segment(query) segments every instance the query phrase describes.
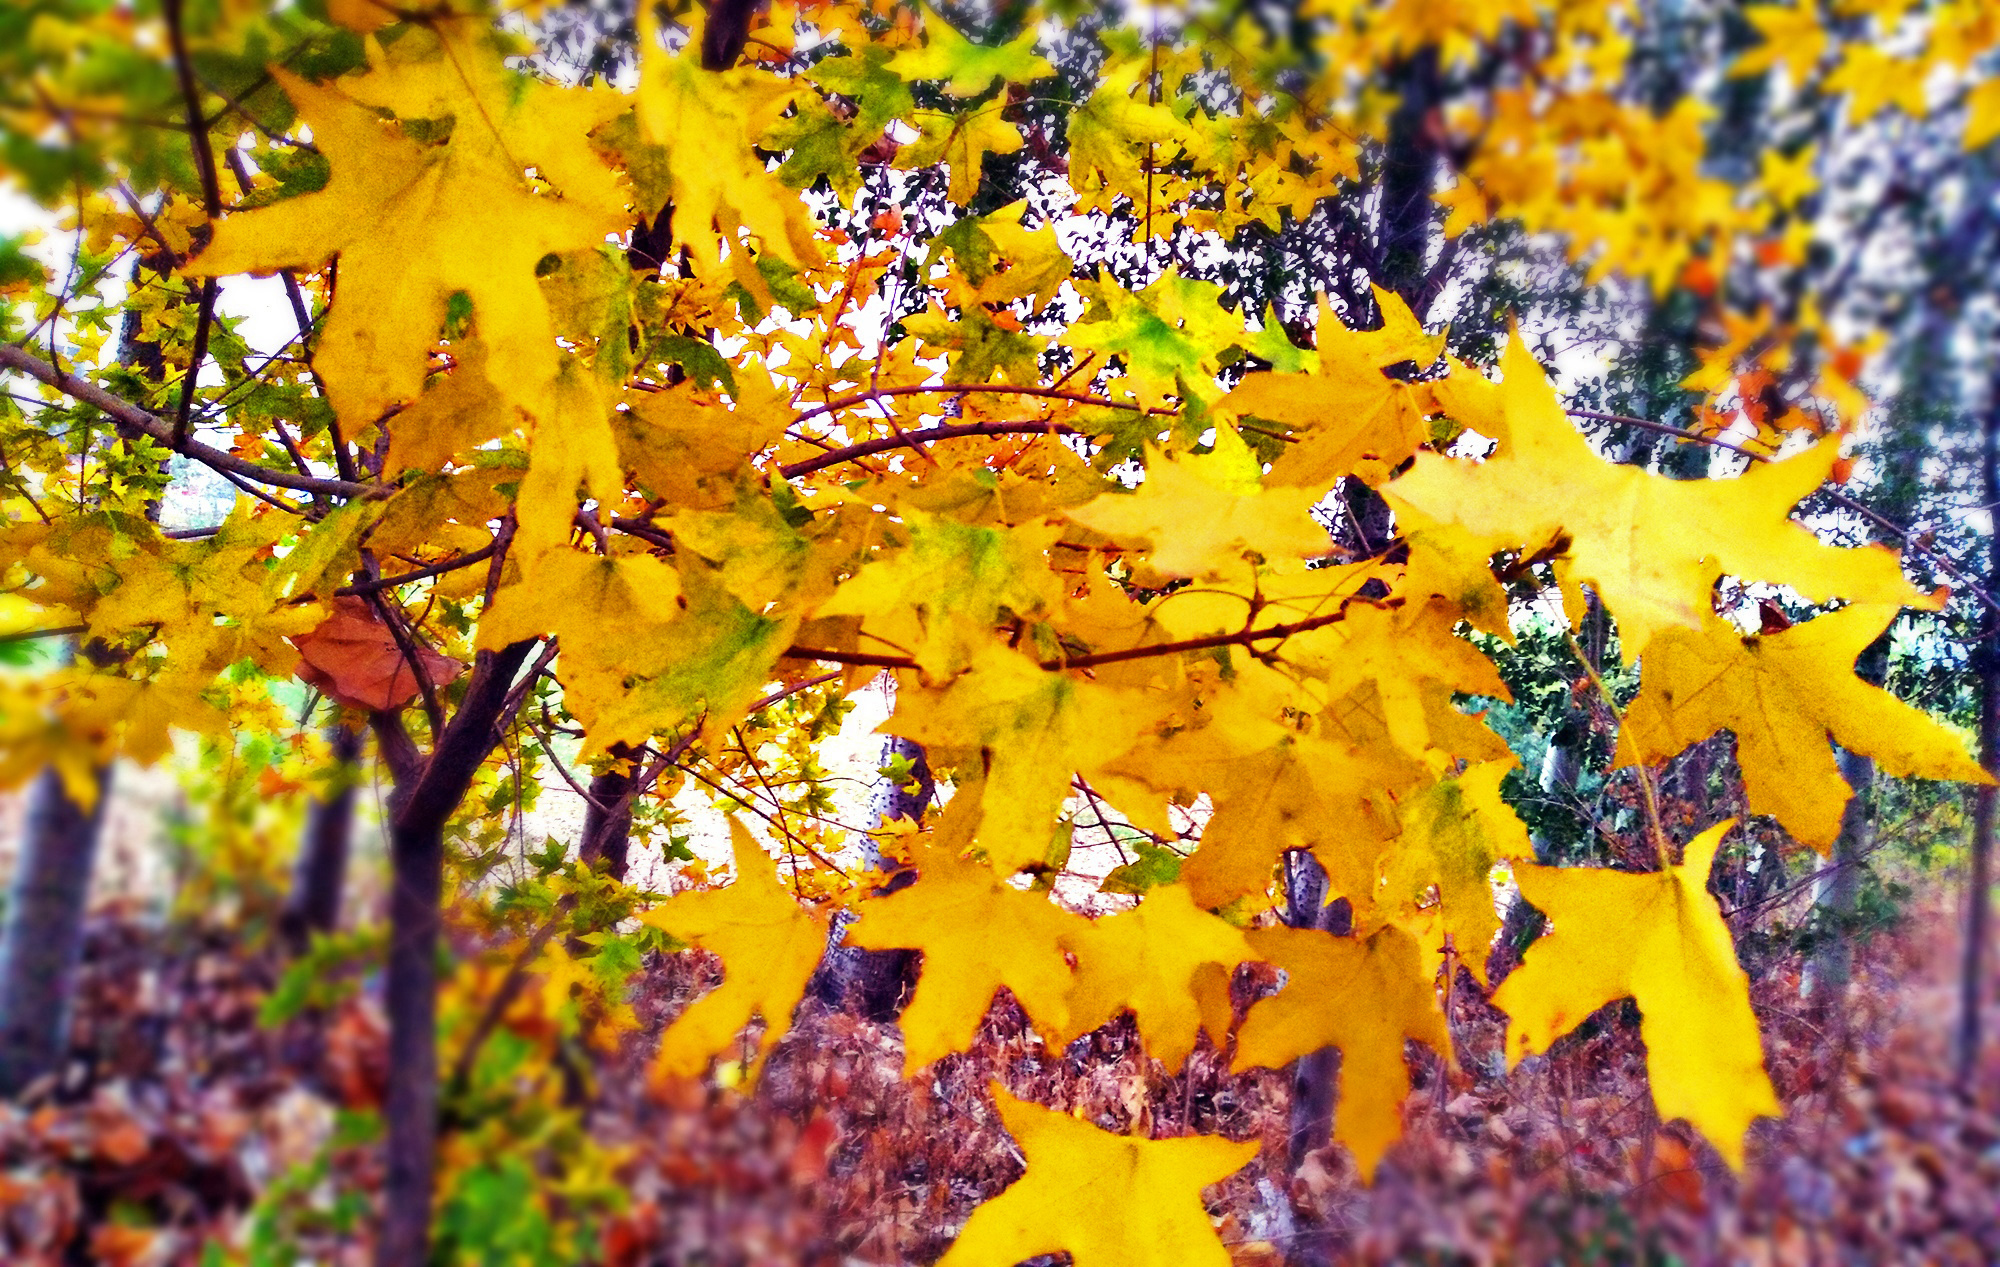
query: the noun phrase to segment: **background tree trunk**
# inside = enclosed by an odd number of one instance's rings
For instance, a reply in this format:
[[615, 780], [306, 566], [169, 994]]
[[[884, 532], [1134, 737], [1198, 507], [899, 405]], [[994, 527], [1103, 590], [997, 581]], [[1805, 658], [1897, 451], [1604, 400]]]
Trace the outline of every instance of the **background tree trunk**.
[[613, 879], [623, 881], [627, 873], [632, 810], [629, 798], [638, 767], [640, 751], [624, 743], [615, 743], [607, 751], [613, 763], [591, 781], [578, 857], [587, 865], [601, 869]]
[[111, 785], [111, 767], [97, 768], [97, 797], [88, 811], [71, 799], [54, 768], [44, 770], [31, 786], [21, 848], [9, 894], [4, 933], [0, 933], [0, 1095], [14, 1095], [43, 1075], [59, 1073], [66, 1051], [73, 989], [82, 951], [86, 905], [98, 835]]
[[1438, 207], [1433, 199], [1442, 134], [1436, 114], [1441, 87], [1437, 49], [1428, 46], [1411, 54], [1401, 68], [1398, 103], [1390, 120], [1380, 177], [1381, 194], [1375, 283], [1400, 295], [1412, 308], [1419, 322], [1425, 320], [1426, 281]]
[[353, 832], [357, 779], [365, 734], [360, 727], [337, 718], [329, 725], [327, 733], [333, 770], [326, 798], [309, 806], [304, 836], [287, 903], [280, 917], [280, 933], [295, 953], [306, 950], [314, 933], [327, 934], [337, 929]]
[[1850, 919], [1856, 907], [1869, 843], [1869, 794], [1875, 777], [1874, 759], [1842, 749], [1836, 754], [1842, 776], [1856, 792], [1844, 807], [1840, 832], [1833, 846], [1831, 859], [1814, 886], [1815, 902], [1821, 913], [1822, 939], [1816, 947], [1806, 981], [1806, 993], [1826, 992], [1829, 999], [1838, 1000], [1848, 983], [1852, 964], [1852, 931]]
[[[883, 1023], [895, 1019], [917, 978], [917, 952], [905, 949], [871, 950], [840, 944], [852, 915], [843, 911], [829, 931], [829, 950], [812, 984], [813, 995], [829, 1006], [849, 1008], [865, 1018]], [[901, 756], [914, 767], [911, 784], [898, 784], [884, 777], [878, 790], [874, 826], [900, 818], [919, 820], [935, 795], [934, 780], [921, 744], [893, 735], [885, 741], [882, 760], [885, 767]], [[865, 868], [882, 871], [883, 858], [872, 838], [865, 843]], [[904, 887], [915, 878], [907, 871], [892, 877], [878, 892], [889, 893]]]
[[[1337, 1048], [1326, 1047], [1300, 1058], [1293, 1064], [1286, 1167], [1296, 1174], [1309, 1155], [1331, 1144], [1341, 1055]], [[1326, 904], [1327, 876], [1318, 861], [1307, 851], [1290, 851], [1286, 856], [1286, 923], [1296, 928], [1315, 928], [1343, 937], [1351, 931], [1350, 907], [1344, 900]], [[1303, 1226], [1288, 1261], [1294, 1267], [1329, 1267], [1335, 1261], [1331, 1229], [1319, 1220]]]
[[[70, 799], [54, 769], [44, 770], [31, 786], [21, 844], [0, 941], [0, 1095], [13, 1095], [42, 1074], [57, 1071], [65, 1051], [77, 967], [81, 957], [86, 908], [98, 837], [113, 779], [109, 764], [93, 772], [99, 793], [88, 811]], [[166, 367], [158, 344], [144, 340], [139, 312], [127, 310], [121, 324], [118, 359], [155, 384], [164, 380]], [[130, 275], [133, 288], [148, 285], [170, 274], [177, 261], [164, 249], [136, 258]], [[102, 665], [105, 649], [94, 643], [85, 652]], [[145, 506], [146, 517], [157, 522], [160, 506], [156, 499]], [[130, 442], [137, 434], [120, 424], [118, 433]]]
[[[1986, 961], [1989, 954], [1993, 839], [1999, 790], [1990, 784], [1976, 789], [1975, 811], [1968, 859], [1967, 900], [1959, 1030], [1957, 1037], [1957, 1072], [1960, 1091], [1970, 1094], [1977, 1086], [1982, 1044], [1982, 1018]], [[2000, 779], [2000, 618], [1989, 607], [1982, 622], [1982, 637], [1974, 655], [1980, 695], [1979, 743], [1981, 763], [1988, 773]], [[1983, 496], [1991, 521], [1986, 586], [1989, 593], [2000, 592], [2000, 374], [1995, 374], [1983, 423], [1981, 456]]]

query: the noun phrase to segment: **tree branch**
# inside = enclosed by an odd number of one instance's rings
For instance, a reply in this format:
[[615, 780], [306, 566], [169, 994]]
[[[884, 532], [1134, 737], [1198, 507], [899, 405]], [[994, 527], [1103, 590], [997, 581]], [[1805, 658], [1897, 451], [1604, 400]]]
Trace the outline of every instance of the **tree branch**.
[[[1837, 489], [1824, 487], [1818, 490], [1839, 506], [1863, 517], [1933, 563], [1992, 613], [2000, 614], [2000, 600], [1967, 575], [1948, 559], [1925, 545], [1907, 529]], [[1775, 460], [1771, 456], [1737, 446], [1721, 439], [1638, 417], [1581, 410], [1566, 410], [1571, 417], [1628, 426], [1722, 449], [1744, 456], [1754, 463], [1769, 463]]]
[[[200, 95], [185, 37], [182, 0], [163, 0], [162, 10], [168, 32], [184, 107], [187, 133], [201, 182], [205, 214], [212, 229], [222, 210], [218, 171], [208, 135], [208, 124], [200, 108]], [[212, 276], [203, 281], [190, 363], [184, 380], [172, 433], [177, 449], [186, 437], [199, 372], [206, 356], [219, 284]]]
[[88, 381], [60, 369], [20, 347], [0, 344], [0, 369], [16, 370], [137, 430], [174, 451], [211, 468], [273, 487], [343, 498], [378, 498], [388, 496], [393, 490], [384, 486], [339, 479], [307, 476], [288, 471], [275, 470], [185, 437], [176, 443], [172, 424]]
[[446, 561], [397, 575], [383, 577], [338, 588], [334, 593], [344, 596], [363, 596], [417, 581], [427, 579], [481, 563], [492, 557], [500, 549], [497, 541], [482, 548]]
[[[1290, 623], [1164, 643], [1148, 644], [1117, 650], [1037, 662], [1048, 671], [1079, 670], [1134, 660], [1281, 639], [1343, 621], [1347, 602], [1368, 600], [1344, 599], [1341, 610]], [[780, 658], [813, 660], [866, 667], [916, 668], [916, 661], [912, 657], [799, 646], [791, 646]], [[1388, 599], [1373, 606], [1401, 606], [1401, 599]]]
[[931, 441], [965, 437], [1044, 433], [1054, 436], [1079, 436], [1085, 433], [1069, 425], [1047, 421], [1028, 420], [948, 424], [886, 436], [832, 450], [779, 468], [780, 474], [787, 478], [797, 478], [829, 467], [898, 448], [918, 448]]
[[1164, 407], [1145, 407], [1087, 393], [1051, 387], [990, 383], [986, 384], [952, 384], [882, 387], [832, 400], [796, 414], [794, 423], [854, 406], [876, 402], [881, 398], [923, 395], [963, 396], [978, 393], [1023, 396], [1105, 407], [1156, 416], [1178, 416], [1181, 410]]
[[514, 643], [499, 652], [481, 651], [476, 657], [472, 674], [458, 709], [437, 740], [406, 804], [397, 812], [397, 829], [411, 834], [441, 826], [457, 806], [472, 777], [497, 740], [497, 729], [504, 720], [502, 706], [508, 697], [510, 685], [536, 640], [529, 639]]

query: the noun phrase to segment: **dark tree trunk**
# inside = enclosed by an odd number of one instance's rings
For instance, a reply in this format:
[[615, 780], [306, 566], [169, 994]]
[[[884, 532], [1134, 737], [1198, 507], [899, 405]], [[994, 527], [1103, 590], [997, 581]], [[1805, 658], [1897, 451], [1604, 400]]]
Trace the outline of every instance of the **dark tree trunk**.
[[736, 63], [746, 42], [749, 22], [766, 0], [712, 0], [708, 7], [702, 43], [702, 64], [705, 69], [713, 71], [727, 70]]
[[1381, 201], [1375, 282], [1410, 302], [1420, 322], [1426, 316], [1421, 306], [1437, 209], [1433, 198], [1441, 136], [1436, 114], [1441, 87], [1437, 49], [1428, 46], [1411, 54], [1400, 69], [1398, 104], [1390, 120], [1380, 180]]
[[44, 1075], [59, 1073], [66, 1050], [71, 1001], [82, 949], [86, 904], [98, 834], [111, 782], [110, 766], [97, 769], [97, 798], [87, 811], [70, 798], [54, 768], [45, 769], [31, 786], [19, 856], [9, 895], [4, 931], [0, 936], [0, 1095], [13, 1095]]
[[[1430, 250], [1437, 221], [1433, 192], [1439, 156], [1440, 131], [1434, 114], [1440, 90], [1438, 56], [1434, 47], [1417, 50], [1403, 64], [1399, 76], [1400, 101], [1391, 120], [1380, 176], [1380, 204], [1373, 273], [1376, 284], [1400, 294], [1422, 321]], [[1293, 1067], [1287, 1162], [1295, 1174], [1307, 1156], [1331, 1143], [1340, 1053], [1330, 1047], [1301, 1058]], [[1307, 853], [1293, 852], [1286, 865], [1287, 923], [1346, 935], [1350, 930], [1350, 909], [1346, 901], [1324, 904], [1327, 878], [1319, 863]], [[1383, 499], [1360, 480], [1349, 477], [1341, 485], [1345, 522], [1334, 525], [1335, 537], [1362, 555], [1378, 552], [1394, 533], [1393, 517]], [[1290, 1260], [1294, 1267], [1326, 1267], [1334, 1261], [1334, 1247], [1329, 1228], [1318, 1226], [1302, 1235]]]
[[[1336, 1107], [1340, 1054], [1337, 1048], [1326, 1047], [1300, 1058], [1293, 1064], [1287, 1144], [1287, 1169], [1295, 1174], [1310, 1155], [1330, 1145]], [[1351, 909], [1345, 900], [1326, 903], [1327, 876], [1312, 854], [1296, 850], [1286, 855], [1286, 923], [1292, 927], [1320, 929], [1343, 937], [1351, 931]], [[1289, 1259], [1290, 1267], [1330, 1267], [1335, 1257], [1331, 1229], [1318, 1219], [1302, 1230]]]
[[325, 799], [310, 806], [305, 831], [289, 897], [280, 918], [280, 933], [295, 953], [307, 948], [313, 935], [332, 933], [338, 926], [346, 872], [351, 849], [356, 799], [356, 780], [365, 737], [361, 727], [337, 719], [328, 728], [330, 756], [333, 763], [332, 780]]
[[578, 857], [587, 865], [600, 869], [615, 880], [623, 881], [628, 871], [628, 856], [632, 813], [630, 800], [640, 753], [629, 745], [617, 742], [608, 749], [613, 764], [591, 781]]
[[438, 1080], [436, 1029], [437, 958], [442, 899], [442, 820], [425, 814], [420, 821], [395, 824], [390, 834], [393, 882], [390, 898], [391, 935], [384, 1000], [389, 1021], [389, 1082], [385, 1116], [387, 1124], [385, 1202], [377, 1260], [380, 1267], [421, 1267], [427, 1261], [437, 1132]]
[[[31, 786], [21, 845], [0, 940], [0, 1095], [13, 1095], [43, 1074], [58, 1071], [64, 1054], [77, 967], [81, 956], [86, 907], [98, 837], [112, 778], [109, 765], [94, 771], [98, 794], [89, 811], [71, 801], [54, 769], [44, 770]], [[122, 318], [119, 359], [156, 384], [166, 370], [158, 343], [143, 341], [140, 314], [129, 310]], [[135, 259], [131, 276], [135, 290], [169, 273], [177, 261], [164, 250]], [[94, 642], [83, 650], [100, 668], [116, 659]], [[160, 504], [154, 499], [145, 505], [146, 518], [157, 522]], [[119, 434], [129, 441], [137, 435], [121, 424]]]
[[[1961, 990], [1961, 1011], [1957, 1045], [1957, 1072], [1960, 1091], [1970, 1095], [1976, 1088], [1982, 1051], [1982, 1010], [1991, 927], [1992, 858], [1998, 790], [1991, 784], [1977, 788], [1968, 863], [1967, 908]], [[1988, 607], [1982, 620], [1982, 636], [1976, 655], [1980, 697], [1980, 760], [1988, 773], [2000, 779], [2000, 618]], [[1984, 499], [1991, 513], [2000, 514], [2000, 375], [1995, 376], [1983, 424], [1981, 459]], [[1985, 585], [1989, 594], [2000, 593], [2000, 522], [1992, 525]]]
[[1852, 930], [1848, 924], [1857, 904], [1869, 841], [1868, 801], [1875, 774], [1875, 763], [1870, 757], [1840, 749], [1836, 755], [1842, 775], [1855, 791], [1843, 811], [1840, 833], [1834, 843], [1829, 865], [1815, 886], [1815, 903], [1821, 909], [1822, 939], [1815, 950], [1807, 979], [1809, 991], [1836, 1001], [1844, 992], [1852, 971]]
[[462, 702], [428, 759], [418, 760], [394, 717], [376, 719], [384, 758], [396, 776], [397, 788], [391, 799], [391, 852], [390, 937], [385, 990], [391, 1074], [387, 1097], [383, 1212], [376, 1256], [377, 1267], [425, 1267], [429, 1252], [439, 1097], [437, 1042], [437, 959], [440, 943], [445, 828], [481, 763], [497, 744], [506, 692], [533, 642], [519, 642], [499, 652], [480, 652]]
[[[885, 1023], [897, 1017], [916, 981], [918, 968], [917, 952], [906, 949], [871, 950], [839, 944], [852, 917], [843, 913], [830, 930], [829, 950], [811, 985], [814, 996], [830, 1006], [845, 1007], [868, 1019]], [[885, 779], [877, 801], [876, 825], [899, 818], [920, 819], [936, 790], [922, 745], [901, 737], [891, 737], [884, 743], [883, 758], [885, 765], [900, 756], [912, 762], [913, 783], [899, 786]], [[891, 878], [877, 893], [890, 893], [908, 885], [914, 877], [906, 871]], [[871, 838], [866, 847], [865, 867], [881, 870], [883, 859]]]

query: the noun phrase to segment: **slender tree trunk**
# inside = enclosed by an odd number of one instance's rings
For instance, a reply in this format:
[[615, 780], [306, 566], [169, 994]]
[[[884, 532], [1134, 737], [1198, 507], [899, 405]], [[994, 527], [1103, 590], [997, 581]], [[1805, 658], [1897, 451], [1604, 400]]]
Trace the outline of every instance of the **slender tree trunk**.
[[[1982, 1009], [1991, 924], [1992, 857], [1998, 792], [1992, 784], [1977, 788], [1968, 864], [1967, 901], [1959, 1031], [1957, 1037], [1957, 1071], [1960, 1090], [1969, 1095], [1976, 1089], [1982, 1046]], [[2000, 779], [2000, 619], [1989, 608], [1984, 615], [1977, 657], [1980, 694], [1980, 760], [1988, 773]], [[1995, 376], [1983, 424], [1981, 461], [1984, 500], [1991, 519], [1986, 587], [1989, 593], [2000, 593], [2000, 375]]]
[[[905, 949], [871, 950], [840, 944], [852, 916], [843, 912], [829, 931], [829, 950], [812, 984], [814, 996], [830, 1006], [845, 1007], [870, 1020], [886, 1022], [896, 1018], [916, 980], [917, 952]], [[883, 760], [885, 766], [901, 756], [913, 765], [913, 782], [899, 785], [884, 779], [878, 790], [875, 817], [877, 826], [898, 818], [920, 819], [935, 794], [935, 786], [922, 745], [895, 735], [884, 741]], [[883, 859], [873, 839], [866, 842], [864, 867], [881, 871]], [[893, 878], [878, 892], [889, 893], [906, 886], [914, 878], [907, 872]]]
[[1438, 206], [1433, 199], [1441, 138], [1435, 110], [1441, 89], [1438, 54], [1433, 46], [1413, 52], [1400, 68], [1398, 105], [1391, 116], [1381, 173], [1381, 202], [1375, 282], [1410, 302], [1420, 322], [1426, 316], [1421, 305]]
[[[1338, 1048], [1326, 1047], [1298, 1059], [1293, 1065], [1287, 1143], [1287, 1169], [1296, 1174], [1309, 1155], [1331, 1144], [1341, 1057]], [[1350, 907], [1344, 900], [1326, 904], [1327, 876], [1317, 860], [1308, 852], [1296, 851], [1286, 854], [1286, 923], [1297, 928], [1314, 928], [1343, 936], [1351, 931]], [[1301, 1230], [1288, 1261], [1292, 1267], [1331, 1267], [1335, 1249], [1330, 1227], [1317, 1218]]]
[[1815, 901], [1828, 928], [1822, 930], [1822, 939], [1815, 950], [1806, 981], [1807, 993], [1827, 992], [1829, 1000], [1838, 1000], [1848, 983], [1852, 968], [1852, 931], [1848, 924], [1859, 896], [1863, 864], [1869, 846], [1868, 795], [1874, 781], [1875, 765], [1871, 757], [1841, 749], [1836, 755], [1843, 778], [1856, 790], [1843, 811], [1840, 833], [1833, 846], [1830, 864], [1815, 885]]
[[[71, 800], [54, 769], [44, 770], [31, 786], [20, 850], [0, 940], [0, 1095], [12, 1095], [43, 1074], [58, 1071], [64, 1054], [97, 840], [112, 781], [109, 764], [94, 771], [98, 795], [88, 811]], [[162, 381], [166, 370], [158, 344], [143, 340], [139, 313], [127, 310], [120, 329], [119, 359], [155, 383]], [[135, 259], [131, 276], [135, 288], [170, 272], [176, 261], [163, 250]], [[101, 666], [111, 661], [100, 644], [87, 646], [84, 653]], [[156, 499], [147, 503], [146, 518], [158, 521], [159, 505]], [[135, 437], [121, 425], [120, 434], [129, 441]]]
[[442, 820], [427, 816], [417, 823], [396, 823], [390, 834], [393, 882], [390, 898], [391, 935], [385, 993], [390, 1035], [384, 1218], [377, 1258], [380, 1267], [422, 1267], [428, 1256], [437, 1128], [438, 1087], [436, 1026], [437, 958], [440, 928], [443, 870]]
[[383, 1212], [376, 1254], [377, 1267], [425, 1267], [429, 1252], [438, 1123], [437, 982], [444, 872], [444, 830], [479, 767], [497, 743], [506, 693], [533, 643], [523, 641], [498, 652], [480, 652], [462, 702], [427, 759], [418, 760], [394, 717], [377, 717], [376, 730], [398, 786], [391, 799], [391, 930], [385, 989], [391, 1074], [387, 1097]]
[[97, 797], [88, 811], [71, 799], [55, 769], [45, 769], [31, 786], [20, 853], [9, 895], [4, 931], [0, 935], [0, 1095], [14, 1095], [42, 1076], [60, 1072], [66, 1049], [73, 991], [82, 951], [86, 903], [101, 820], [110, 791], [111, 767], [97, 769]]
[[599, 867], [614, 879], [622, 881], [627, 875], [629, 843], [632, 815], [629, 797], [637, 772], [638, 750], [626, 744], [616, 743], [607, 750], [614, 763], [591, 781], [578, 857], [588, 866]]
[[307, 948], [313, 934], [333, 933], [338, 924], [353, 833], [358, 766], [363, 750], [364, 733], [360, 727], [337, 718], [328, 728], [330, 756], [334, 766], [326, 798], [311, 805], [290, 894], [280, 918], [280, 932], [295, 953]]

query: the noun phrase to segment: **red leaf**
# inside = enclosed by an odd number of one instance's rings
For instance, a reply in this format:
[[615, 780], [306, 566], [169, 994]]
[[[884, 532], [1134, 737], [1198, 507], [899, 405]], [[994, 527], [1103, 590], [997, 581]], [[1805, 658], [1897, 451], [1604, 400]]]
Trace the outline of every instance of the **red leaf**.
[[[398, 709], [419, 695], [419, 682], [391, 631], [365, 599], [345, 596], [334, 599], [331, 614], [310, 632], [290, 639], [304, 660], [297, 676], [345, 706], [373, 711]], [[434, 687], [441, 688], [456, 679], [465, 669], [461, 663], [418, 644], [417, 656]]]

